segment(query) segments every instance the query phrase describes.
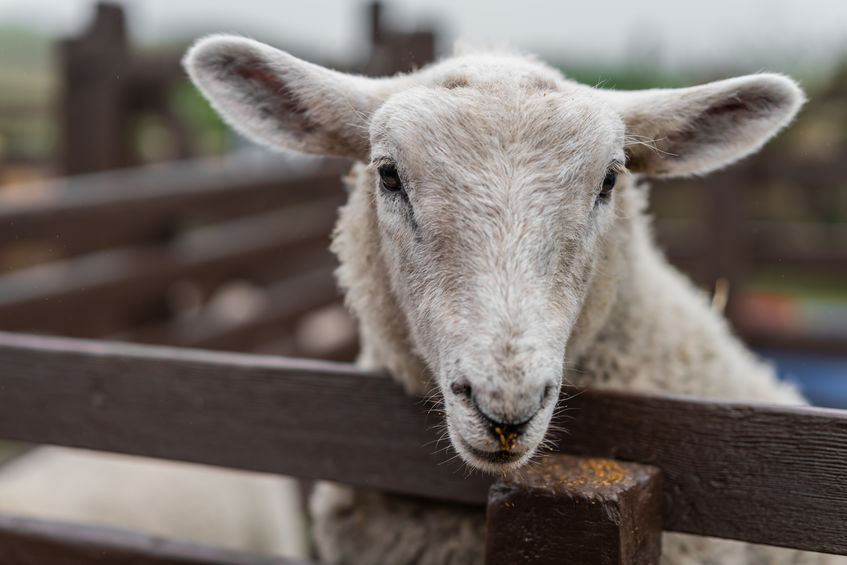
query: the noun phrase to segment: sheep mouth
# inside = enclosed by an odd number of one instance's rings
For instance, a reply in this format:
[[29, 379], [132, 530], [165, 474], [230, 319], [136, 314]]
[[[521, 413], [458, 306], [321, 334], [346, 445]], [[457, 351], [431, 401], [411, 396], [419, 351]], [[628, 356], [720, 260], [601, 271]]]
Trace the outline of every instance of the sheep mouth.
[[527, 452], [520, 450], [505, 450], [487, 451], [476, 448], [472, 446], [462, 438], [458, 437], [462, 447], [475, 458], [480, 460], [490, 465], [507, 465], [515, 462], [523, 458]]
[[504, 464], [511, 463], [523, 457], [524, 453], [517, 453], [513, 451], [499, 450], [492, 452], [483, 451], [475, 448], [469, 448], [470, 453], [474, 456], [487, 462], [493, 464]]

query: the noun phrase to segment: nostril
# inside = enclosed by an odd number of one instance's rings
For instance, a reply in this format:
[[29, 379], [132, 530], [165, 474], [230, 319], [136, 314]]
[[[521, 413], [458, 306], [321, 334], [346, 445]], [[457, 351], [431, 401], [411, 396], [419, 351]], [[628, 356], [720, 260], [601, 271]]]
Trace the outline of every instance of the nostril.
[[459, 397], [467, 400], [471, 400], [472, 396], [472, 389], [469, 383], [463, 382], [454, 382], [450, 387], [452, 393]]

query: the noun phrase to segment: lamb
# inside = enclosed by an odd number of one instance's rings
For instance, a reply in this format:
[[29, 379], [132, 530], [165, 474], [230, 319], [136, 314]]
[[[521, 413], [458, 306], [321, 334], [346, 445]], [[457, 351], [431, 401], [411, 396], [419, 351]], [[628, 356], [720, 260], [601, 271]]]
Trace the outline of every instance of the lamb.
[[[266, 146], [353, 158], [349, 202], [341, 209], [332, 246], [341, 263], [336, 275], [361, 329], [361, 366], [388, 370], [411, 394], [425, 395], [434, 389], [442, 400], [451, 445], [470, 467], [497, 473], [516, 469], [530, 461], [541, 447], [563, 382], [586, 386], [691, 394], [715, 398], [801, 404], [801, 395], [777, 381], [772, 370], [746, 350], [698, 290], [669, 265], [653, 242], [645, 212], [647, 189], [640, 179], [705, 174], [752, 153], [791, 121], [805, 98], [791, 78], [773, 74], [752, 75], [681, 89], [616, 92], [576, 84], [532, 57], [509, 52], [465, 52], [406, 75], [374, 79], [334, 72], [246, 38], [220, 35], [202, 39], [186, 54], [185, 65], [193, 81], [234, 129]], [[482, 564], [483, 512], [322, 483], [311, 498], [315, 541], [324, 562], [352, 564]], [[728, 563], [795, 564], [845, 562], [839, 558], [666, 533], [663, 565]]]

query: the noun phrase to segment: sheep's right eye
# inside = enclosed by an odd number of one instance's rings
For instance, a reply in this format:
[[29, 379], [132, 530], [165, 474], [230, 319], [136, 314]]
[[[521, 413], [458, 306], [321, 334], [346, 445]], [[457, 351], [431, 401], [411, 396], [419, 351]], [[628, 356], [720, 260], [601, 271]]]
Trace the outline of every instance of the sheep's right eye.
[[398, 192], [404, 189], [395, 165], [391, 164], [383, 164], [378, 169], [381, 181], [381, 187], [388, 192]]

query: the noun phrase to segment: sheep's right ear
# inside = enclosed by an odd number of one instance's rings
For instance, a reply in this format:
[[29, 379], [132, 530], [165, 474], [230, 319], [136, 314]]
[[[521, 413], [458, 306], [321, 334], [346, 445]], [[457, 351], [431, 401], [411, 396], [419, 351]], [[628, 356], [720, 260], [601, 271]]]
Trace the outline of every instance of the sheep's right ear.
[[372, 79], [338, 72], [300, 60], [286, 53], [255, 41], [235, 36], [217, 35], [199, 40], [186, 54], [183, 63], [190, 77], [215, 108], [232, 127], [254, 141], [273, 147], [284, 147], [307, 152], [365, 159], [369, 152], [368, 122], [372, 113], [380, 106], [392, 89], [392, 79]]

